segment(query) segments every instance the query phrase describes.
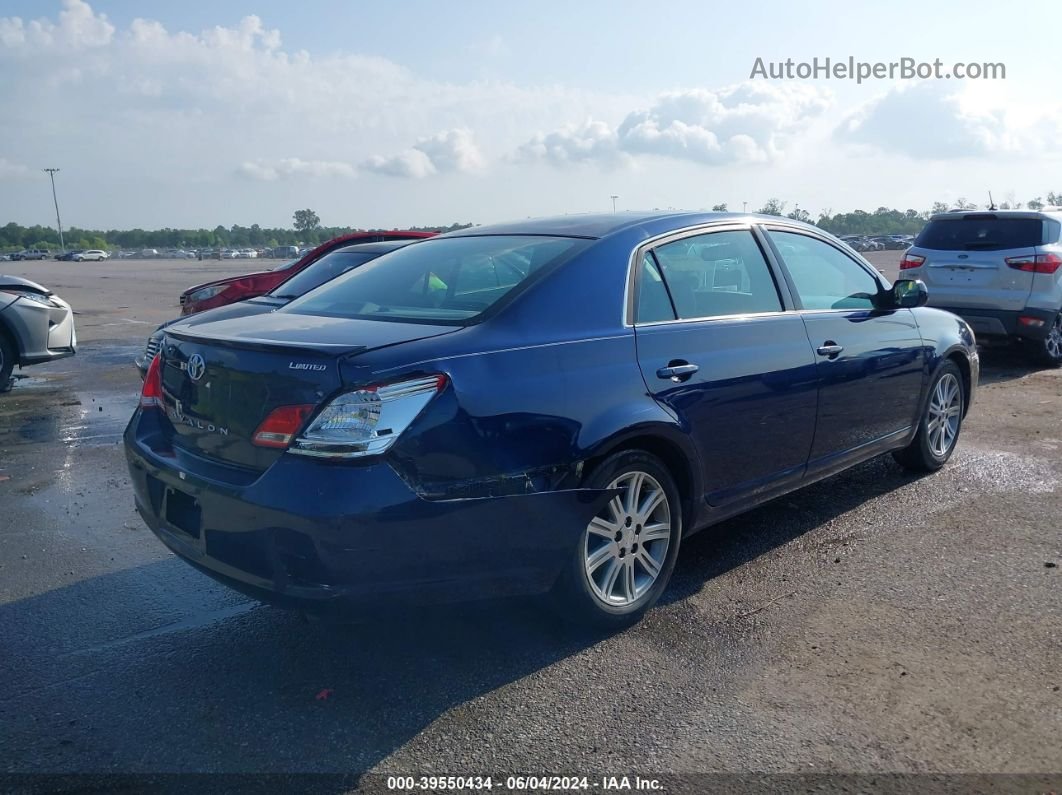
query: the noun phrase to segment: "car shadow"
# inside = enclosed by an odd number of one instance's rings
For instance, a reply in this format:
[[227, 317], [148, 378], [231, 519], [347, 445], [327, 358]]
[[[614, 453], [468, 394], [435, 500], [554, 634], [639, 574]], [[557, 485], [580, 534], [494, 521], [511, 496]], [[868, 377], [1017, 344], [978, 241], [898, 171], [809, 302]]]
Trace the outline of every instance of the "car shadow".
[[0, 606], [0, 682], [0, 721], [5, 724], [0, 773], [71, 774], [194, 772], [358, 774], [377, 765], [446, 713], [600, 642], [603, 635], [572, 629], [532, 602], [512, 601], [473, 605], [451, 610], [432, 608], [375, 618], [359, 625], [305, 621], [299, 614], [256, 605], [212, 582], [174, 558], [96, 577]]
[[[1, 606], [0, 713], [5, 719], [7, 772], [84, 773], [225, 772], [358, 774], [389, 758], [445, 714], [459, 723], [479, 721], [472, 703], [483, 695], [538, 672], [607, 639], [605, 635], [572, 629], [534, 601], [513, 601], [377, 616], [358, 626], [306, 621], [297, 614], [258, 606], [213, 583], [173, 557], [88, 579]], [[699, 591], [706, 582], [776, 548], [871, 499], [914, 480], [888, 458], [872, 461], [688, 539], [664, 603], [675, 603]]]
[[880, 456], [851, 469], [778, 498], [758, 508], [708, 528], [684, 540], [671, 585], [661, 600], [662, 605], [680, 601], [700, 591], [705, 583], [794, 540], [873, 499], [903, 487], [925, 476], [906, 471], [892, 460], [891, 456]]
[[1015, 343], [986, 346], [980, 346], [981, 366], [980, 384], [987, 385], [1017, 380], [1036, 372], [1056, 369], [1037, 363], [1021, 345]]

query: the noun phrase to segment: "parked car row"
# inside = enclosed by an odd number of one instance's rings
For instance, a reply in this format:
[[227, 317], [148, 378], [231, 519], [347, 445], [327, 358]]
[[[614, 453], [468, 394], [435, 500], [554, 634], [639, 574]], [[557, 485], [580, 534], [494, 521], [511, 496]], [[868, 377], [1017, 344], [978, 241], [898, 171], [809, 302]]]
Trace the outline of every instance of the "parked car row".
[[914, 242], [914, 235], [890, 235], [880, 236], [846, 235], [839, 238], [854, 249], [859, 252], [890, 250], [902, 250], [908, 248]]
[[51, 257], [51, 252], [45, 249], [34, 248], [30, 248], [18, 252], [14, 252], [6, 255], [7, 261], [44, 260]]
[[[454, 601], [499, 595], [548, 594], [566, 617], [614, 628], [638, 619], [666, 589], [682, 540], [693, 532], [887, 451], [911, 470], [934, 471], [951, 457], [978, 384], [979, 362], [973, 330], [956, 315], [925, 306], [930, 296], [921, 280], [887, 281], [850, 247], [813, 226], [766, 215], [630, 213], [544, 219], [469, 229], [420, 240], [390, 238], [386, 252], [349, 239], [331, 242], [283, 268], [198, 286], [182, 295], [182, 317], [154, 335], [140, 362], [145, 374], [141, 400], [124, 438], [137, 510], [164, 544], [203, 572], [262, 601], [313, 610], [367, 609], [382, 602]], [[268, 291], [267, 296], [198, 312]]]
[[313, 249], [294, 246], [279, 246], [272, 248], [251, 247], [237, 248], [220, 247], [187, 249], [183, 248], [161, 250], [152, 248], [137, 250], [121, 250], [116, 257], [124, 259], [186, 259], [209, 260], [270, 258], [279, 259], [297, 258]]

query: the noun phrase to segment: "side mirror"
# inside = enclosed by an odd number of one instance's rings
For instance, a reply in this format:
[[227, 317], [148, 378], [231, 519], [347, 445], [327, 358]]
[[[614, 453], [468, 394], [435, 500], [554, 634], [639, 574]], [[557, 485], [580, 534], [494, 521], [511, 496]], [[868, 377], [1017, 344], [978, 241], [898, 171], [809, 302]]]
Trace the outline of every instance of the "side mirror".
[[926, 305], [928, 301], [928, 289], [922, 280], [905, 280], [896, 280], [891, 291], [896, 308], [916, 308]]

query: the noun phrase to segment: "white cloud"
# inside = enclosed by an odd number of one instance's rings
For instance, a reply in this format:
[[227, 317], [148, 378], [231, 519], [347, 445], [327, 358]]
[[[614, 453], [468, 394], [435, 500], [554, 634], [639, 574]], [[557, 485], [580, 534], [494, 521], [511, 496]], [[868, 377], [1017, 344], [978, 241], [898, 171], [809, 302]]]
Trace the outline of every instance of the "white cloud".
[[538, 133], [530, 140], [521, 146], [515, 154], [514, 160], [521, 161], [544, 160], [558, 166], [580, 162], [591, 161], [606, 162], [619, 160], [622, 156], [616, 132], [605, 122], [588, 119], [578, 125], [566, 125], [559, 129], [549, 133]]
[[248, 161], [241, 164], [237, 171], [241, 176], [262, 181], [272, 181], [297, 177], [326, 178], [330, 177], [353, 178], [356, 170], [351, 164], [339, 161], [305, 160], [298, 158], [283, 158], [271, 164], [260, 161]]
[[414, 149], [410, 149], [395, 155], [389, 156], [375, 155], [365, 160], [361, 165], [364, 170], [389, 176], [420, 179], [436, 174], [437, 170], [429, 157], [424, 152]]
[[111, 43], [115, 29], [104, 14], [96, 15], [85, 0], [64, 0], [57, 24], [45, 18], [24, 23], [19, 17], [0, 18], [0, 45], [11, 48], [27, 48], [38, 52], [43, 49], [75, 49], [106, 46]]
[[718, 90], [696, 89], [662, 94], [648, 109], [631, 112], [614, 131], [606, 122], [591, 119], [578, 126], [567, 126], [547, 134], [540, 133], [518, 149], [517, 159], [543, 159], [558, 165], [575, 161], [618, 161], [625, 155], [654, 155], [713, 165], [771, 161], [782, 153], [786, 138], [825, 110], [830, 102], [829, 94], [813, 87], [797, 84], [784, 86], [756, 83], [744, 83]]
[[466, 129], [452, 129], [421, 139], [411, 148], [392, 156], [373, 155], [361, 164], [364, 170], [391, 176], [419, 179], [445, 172], [471, 173], [484, 168], [485, 161], [470, 131]]
[[23, 164], [12, 162], [5, 158], [0, 158], [0, 180], [7, 180], [24, 179], [30, 176], [31, 170]]
[[1062, 118], [1057, 109], [1018, 112], [997, 105], [993, 107], [970, 88], [962, 89], [936, 80], [895, 87], [848, 115], [835, 130], [835, 138], [843, 142], [869, 146], [882, 151], [906, 155], [913, 158], [943, 160], [958, 158], [1025, 154], [1040, 155], [1055, 152], [1058, 133], [1062, 131]]

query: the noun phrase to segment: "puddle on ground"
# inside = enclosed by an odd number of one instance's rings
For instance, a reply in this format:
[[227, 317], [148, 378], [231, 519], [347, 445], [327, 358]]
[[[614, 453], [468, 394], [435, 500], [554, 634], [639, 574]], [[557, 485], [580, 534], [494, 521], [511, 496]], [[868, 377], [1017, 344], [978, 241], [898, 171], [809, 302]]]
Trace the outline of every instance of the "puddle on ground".
[[64, 410], [62, 419], [57, 430], [57, 438], [67, 446], [77, 447], [113, 444], [119, 441], [136, 406], [139, 393], [129, 393], [78, 393], [77, 398], [81, 401], [80, 405], [69, 406]]

